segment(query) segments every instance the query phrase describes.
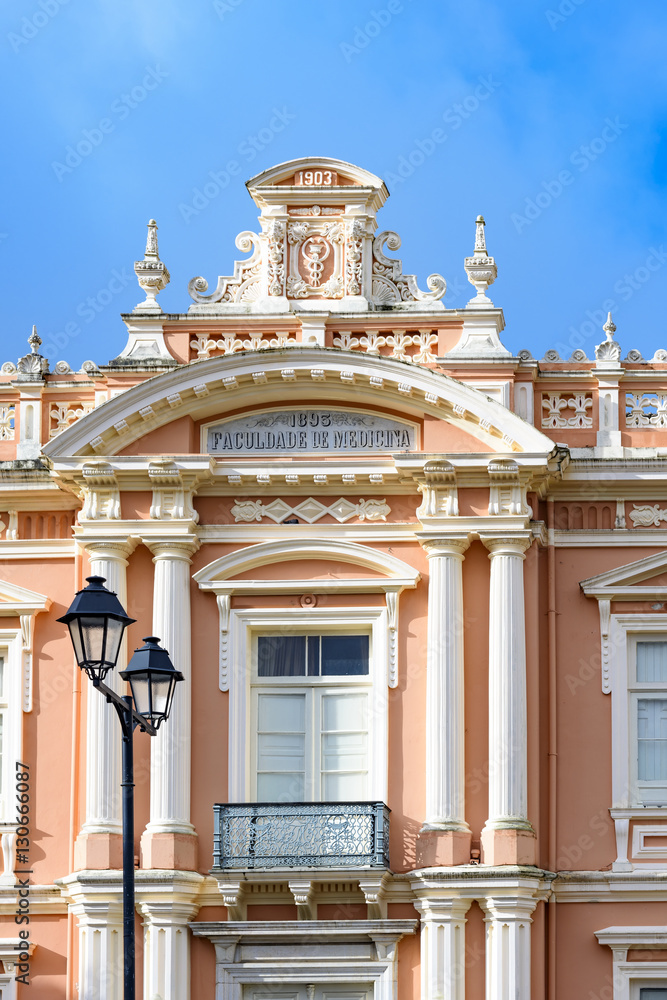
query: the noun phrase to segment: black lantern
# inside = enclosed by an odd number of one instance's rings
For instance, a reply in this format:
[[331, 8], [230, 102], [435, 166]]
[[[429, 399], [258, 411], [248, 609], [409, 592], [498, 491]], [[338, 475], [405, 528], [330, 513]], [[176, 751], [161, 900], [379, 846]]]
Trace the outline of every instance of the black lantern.
[[159, 638], [151, 636], [144, 638], [145, 645], [135, 651], [126, 669], [119, 675], [125, 680], [129, 682], [136, 711], [156, 728], [169, 716], [177, 682], [184, 680], [183, 674], [175, 669], [167, 651], [159, 645]]
[[136, 620], [127, 616], [116, 595], [104, 586], [105, 577], [92, 576], [87, 578], [88, 586], [77, 593], [66, 614], [57, 620], [68, 625], [78, 665], [85, 671], [93, 682], [103, 681], [108, 671], [115, 668], [125, 628]]

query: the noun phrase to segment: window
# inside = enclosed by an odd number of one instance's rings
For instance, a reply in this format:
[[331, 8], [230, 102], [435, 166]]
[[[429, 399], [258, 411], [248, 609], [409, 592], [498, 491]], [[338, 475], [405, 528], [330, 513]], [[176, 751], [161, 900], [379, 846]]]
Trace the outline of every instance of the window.
[[667, 804], [667, 639], [659, 636], [642, 636], [633, 638], [629, 682], [631, 722], [631, 734], [632, 776], [635, 782], [637, 803], [646, 806], [661, 806]]
[[639, 989], [639, 1000], [667, 1000], [667, 985], [664, 987], [643, 987]]
[[265, 802], [335, 801], [362, 801], [368, 798], [369, 743], [370, 645], [368, 634], [330, 633], [255, 635], [253, 662], [253, 747], [251, 767], [254, 778], [253, 799]]
[[227, 796], [228, 802], [353, 801], [387, 801], [387, 690], [389, 675], [390, 630], [387, 607], [355, 607], [229, 609], [228, 634], [222, 633], [221, 648], [229, 665], [229, 772]]

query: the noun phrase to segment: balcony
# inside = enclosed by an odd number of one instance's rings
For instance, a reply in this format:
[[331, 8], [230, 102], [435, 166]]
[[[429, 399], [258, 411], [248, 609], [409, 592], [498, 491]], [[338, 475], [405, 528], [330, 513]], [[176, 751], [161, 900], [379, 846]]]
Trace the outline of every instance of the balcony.
[[223, 870], [323, 869], [389, 869], [389, 809], [383, 802], [367, 803], [301, 803], [215, 804], [214, 869]]

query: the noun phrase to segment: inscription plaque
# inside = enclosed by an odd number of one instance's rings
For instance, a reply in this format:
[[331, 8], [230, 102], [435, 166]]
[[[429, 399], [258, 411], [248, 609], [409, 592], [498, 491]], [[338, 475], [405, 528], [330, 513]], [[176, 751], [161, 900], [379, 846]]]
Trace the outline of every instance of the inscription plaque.
[[227, 420], [208, 428], [207, 449], [209, 453], [229, 456], [241, 454], [249, 455], [292, 454], [325, 452], [370, 453], [410, 450], [415, 448], [415, 427], [399, 420], [377, 415], [333, 409], [314, 408], [299, 410], [280, 410], [247, 415]]

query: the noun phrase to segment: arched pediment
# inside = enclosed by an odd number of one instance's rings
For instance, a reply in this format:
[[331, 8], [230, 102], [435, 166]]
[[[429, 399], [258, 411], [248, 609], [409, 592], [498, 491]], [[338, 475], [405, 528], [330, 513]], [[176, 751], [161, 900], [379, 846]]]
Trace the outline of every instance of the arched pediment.
[[500, 453], [521, 452], [546, 458], [554, 449], [553, 442], [541, 432], [483, 393], [439, 372], [390, 359], [325, 348], [292, 348], [222, 356], [200, 361], [155, 376], [105, 402], [52, 439], [42, 450], [52, 460], [96, 455], [113, 456], [151, 432], [185, 416], [200, 422], [251, 408], [297, 404], [305, 399], [332, 406], [390, 411], [409, 420], [421, 420], [425, 415], [443, 420], [480, 442], [479, 451]]
[[[420, 573], [405, 562], [386, 552], [348, 541], [319, 538], [288, 541], [284, 540], [260, 543], [248, 546], [217, 559], [196, 573], [194, 577], [201, 589], [219, 593], [249, 589], [254, 590], [253, 581], [237, 581], [238, 576], [258, 567], [295, 561], [321, 560], [345, 563], [380, 574], [375, 579], [363, 580], [359, 577], [338, 581], [324, 580], [321, 585], [328, 591], [339, 589], [337, 585], [350, 589], [400, 590], [406, 587], [415, 587], [420, 579]], [[305, 581], [310, 589], [319, 585], [317, 581], [310, 579], [306, 581], [293, 580], [293, 585], [300, 588]], [[292, 584], [285, 580], [282, 590], [290, 589]], [[272, 589], [276, 581], [271, 581]]]
[[[314, 178], [310, 181], [315, 187], [346, 186], [354, 186], [379, 190], [384, 189], [384, 199], [389, 195], [381, 178], [364, 169], [345, 161], [329, 157], [317, 157], [309, 156], [286, 161], [269, 168], [247, 181], [246, 185], [253, 196], [258, 189], [280, 185], [295, 186], [304, 186], [304, 178], [300, 174], [310, 171], [328, 172], [329, 177]], [[319, 184], [314, 184], [314, 180], [319, 180]]]

